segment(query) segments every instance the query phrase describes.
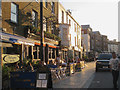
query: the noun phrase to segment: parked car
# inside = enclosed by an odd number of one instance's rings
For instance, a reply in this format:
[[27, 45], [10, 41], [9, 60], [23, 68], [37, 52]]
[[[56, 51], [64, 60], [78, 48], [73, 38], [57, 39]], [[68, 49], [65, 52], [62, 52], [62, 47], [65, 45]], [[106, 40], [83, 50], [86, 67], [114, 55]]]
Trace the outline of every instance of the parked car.
[[98, 72], [98, 70], [103, 69], [107, 70], [110, 69], [109, 62], [109, 61], [112, 57], [112, 54], [110, 53], [101, 53], [100, 55], [99, 53], [96, 63], [96, 72]]

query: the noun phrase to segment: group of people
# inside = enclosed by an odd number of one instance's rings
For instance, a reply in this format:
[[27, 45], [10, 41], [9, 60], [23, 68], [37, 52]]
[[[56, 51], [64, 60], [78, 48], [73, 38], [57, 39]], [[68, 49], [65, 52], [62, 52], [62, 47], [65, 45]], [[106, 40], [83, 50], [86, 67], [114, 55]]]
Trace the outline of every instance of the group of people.
[[16, 63], [14, 67], [15, 67], [14, 70], [15, 71], [29, 72], [33, 72], [42, 71], [46, 68], [43, 61], [37, 61], [36, 64], [32, 64], [34, 63], [30, 61], [26, 63], [24, 62], [20, 62], [22, 63], [18, 62]]

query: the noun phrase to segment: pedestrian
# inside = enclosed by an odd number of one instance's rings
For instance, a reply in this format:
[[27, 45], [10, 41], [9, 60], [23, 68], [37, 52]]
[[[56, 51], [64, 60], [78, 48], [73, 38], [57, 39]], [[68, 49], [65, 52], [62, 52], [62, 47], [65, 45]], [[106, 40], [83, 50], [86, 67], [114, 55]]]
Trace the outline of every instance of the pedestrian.
[[116, 53], [114, 51], [112, 54], [112, 57], [109, 62], [112, 74], [113, 78], [113, 82], [114, 88], [117, 88], [117, 83], [119, 76], [119, 70], [120, 62], [118, 58], [116, 57]]
[[79, 59], [78, 55], [76, 55], [75, 59], [75, 63], [77, 63]]

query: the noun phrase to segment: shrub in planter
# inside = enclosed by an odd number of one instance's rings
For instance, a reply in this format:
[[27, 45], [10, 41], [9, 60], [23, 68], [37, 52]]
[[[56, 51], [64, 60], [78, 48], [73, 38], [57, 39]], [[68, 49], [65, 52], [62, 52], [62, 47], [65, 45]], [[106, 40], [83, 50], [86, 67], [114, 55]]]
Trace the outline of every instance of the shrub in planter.
[[14, 67], [12, 66], [9, 67], [4, 65], [2, 68], [2, 75], [3, 81], [5, 79], [9, 79], [10, 77], [10, 72], [14, 71]]

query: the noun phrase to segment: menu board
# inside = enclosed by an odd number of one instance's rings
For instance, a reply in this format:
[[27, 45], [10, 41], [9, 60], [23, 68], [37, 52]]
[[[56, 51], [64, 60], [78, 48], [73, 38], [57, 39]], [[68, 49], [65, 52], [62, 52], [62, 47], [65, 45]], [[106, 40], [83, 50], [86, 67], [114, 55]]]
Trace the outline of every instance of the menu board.
[[38, 76], [36, 84], [37, 89], [38, 88], [47, 88], [47, 81], [48, 83], [47, 78], [47, 74], [45, 73], [39, 73]]

